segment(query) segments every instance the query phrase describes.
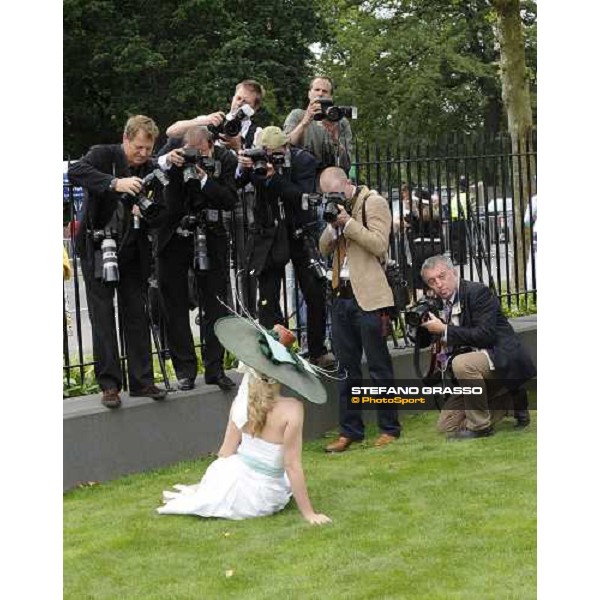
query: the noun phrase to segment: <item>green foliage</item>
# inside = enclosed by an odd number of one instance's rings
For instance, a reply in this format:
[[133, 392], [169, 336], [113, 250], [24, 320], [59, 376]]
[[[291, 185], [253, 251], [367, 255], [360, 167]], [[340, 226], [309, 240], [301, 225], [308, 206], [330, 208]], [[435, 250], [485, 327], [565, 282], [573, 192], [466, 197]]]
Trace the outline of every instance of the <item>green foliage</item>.
[[158, 0], [64, 0], [64, 151], [75, 158], [93, 144], [120, 141], [124, 124], [129, 114], [142, 113], [153, 117], [163, 132], [173, 121], [228, 108], [236, 83], [247, 78], [257, 79], [265, 86], [267, 93], [260, 119], [265, 123], [282, 122], [290, 106], [298, 105], [305, 97], [309, 75], [310, 44], [320, 41], [325, 33], [317, 0], [282, 0], [278, 5], [225, 0], [179, 0], [175, 2], [162, 2]]
[[[488, 0], [464, 2], [442, 0], [384, 1], [360, 2], [329, 0], [329, 24], [335, 36], [324, 46], [318, 65], [320, 71], [332, 75], [337, 85], [336, 97], [338, 101], [358, 105], [359, 118], [355, 126], [356, 132], [369, 140], [428, 143], [437, 140], [443, 132], [469, 133], [476, 131], [496, 132], [503, 128], [504, 122], [498, 64], [499, 57], [493, 30], [494, 19]], [[527, 59], [530, 70], [535, 73], [535, 3], [527, 2], [527, 9], [524, 13], [528, 43]]]
[[312, 528], [302, 520], [294, 501], [276, 516], [240, 521], [156, 515], [161, 493], [176, 483], [195, 484], [213, 459], [206, 458], [67, 492], [64, 498], [64, 599], [170, 600], [248, 598], [355, 599], [442, 600], [533, 599], [536, 595], [536, 411], [532, 411], [532, 425], [522, 432], [513, 431], [511, 419], [499, 424], [493, 438], [451, 444], [434, 431], [437, 413], [405, 416], [403, 438], [381, 450], [372, 447], [374, 427], [368, 428], [368, 443], [353, 446], [344, 455], [332, 456], [323, 453], [324, 439], [304, 444], [303, 463], [313, 508], [333, 518], [330, 525]]
[[[83, 377], [80, 369], [76, 367], [72, 368], [68, 371], [63, 368], [63, 397], [70, 397], [79, 396], [97, 393], [100, 391], [99, 385], [96, 383], [93, 365], [83, 366]], [[83, 363], [91, 361], [89, 357], [85, 357]]]
[[[83, 368], [84, 376], [82, 381], [80, 369], [76, 367], [71, 368], [67, 377], [67, 371], [63, 368], [63, 397], [70, 397], [86, 395], [98, 393], [100, 389], [96, 381], [94, 372], [93, 365], [89, 365]], [[155, 383], [163, 383], [164, 379], [158, 358], [155, 354], [153, 357], [153, 374]], [[233, 353], [226, 351], [224, 358], [224, 369], [229, 370], [237, 367], [237, 359]], [[165, 369], [167, 376], [171, 382], [176, 381], [177, 377], [171, 360], [165, 360]], [[198, 360], [198, 369], [200, 374], [204, 373], [204, 367], [200, 348], [198, 346], [196, 353]], [[84, 364], [93, 360], [89, 355], [84, 358]], [[75, 365], [75, 357], [71, 357], [71, 362]]]

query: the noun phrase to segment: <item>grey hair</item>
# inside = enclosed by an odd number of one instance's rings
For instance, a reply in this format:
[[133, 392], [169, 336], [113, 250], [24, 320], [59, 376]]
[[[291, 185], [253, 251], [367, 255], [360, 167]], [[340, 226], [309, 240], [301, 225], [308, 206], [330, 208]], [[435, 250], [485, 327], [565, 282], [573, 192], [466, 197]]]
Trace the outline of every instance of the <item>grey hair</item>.
[[201, 140], [205, 140], [209, 142], [213, 142], [213, 135], [206, 126], [202, 125], [194, 125], [188, 129], [184, 135], [184, 142], [189, 144], [196, 143]]
[[450, 269], [454, 269], [455, 267], [450, 257], [442, 255], [436, 255], [428, 258], [423, 262], [420, 273], [422, 278], [424, 279], [424, 274], [425, 270], [428, 270], [433, 268], [439, 264], [443, 264]]

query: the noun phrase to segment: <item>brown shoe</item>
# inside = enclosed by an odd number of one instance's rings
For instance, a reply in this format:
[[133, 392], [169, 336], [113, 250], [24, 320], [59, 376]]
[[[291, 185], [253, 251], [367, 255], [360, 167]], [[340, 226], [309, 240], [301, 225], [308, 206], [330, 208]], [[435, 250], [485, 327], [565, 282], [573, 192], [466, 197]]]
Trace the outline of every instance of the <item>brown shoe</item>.
[[385, 446], [397, 440], [398, 438], [394, 436], [384, 433], [382, 433], [376, 440], [374, 443], [374, 447], [380, 448]]
[[110, 388], [102, 391], [102, 396], [101, 401], [104, 406], [112, 409], [119, 408], [121, 404], [121, 400], [119, 394], [119, 390], [115, 388]]
[[325, 447], [325, 451], [329, 453], [339, 453], [344, 451], [355, 441], [350, 438], [341, 436], [335, 441]]

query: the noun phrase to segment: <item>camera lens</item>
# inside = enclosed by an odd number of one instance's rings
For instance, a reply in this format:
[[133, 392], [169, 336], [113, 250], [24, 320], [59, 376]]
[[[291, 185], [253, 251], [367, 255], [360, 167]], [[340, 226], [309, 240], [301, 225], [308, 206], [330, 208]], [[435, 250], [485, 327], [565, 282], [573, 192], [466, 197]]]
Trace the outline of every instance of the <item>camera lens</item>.
[[102, 257], [102, 281], [111, 284], [116, 284], [119, 280], [119, 273], [117, 259], [117, 249], [116, 240], [111, 238], [107, 238], [102, 241], [101, 247]]

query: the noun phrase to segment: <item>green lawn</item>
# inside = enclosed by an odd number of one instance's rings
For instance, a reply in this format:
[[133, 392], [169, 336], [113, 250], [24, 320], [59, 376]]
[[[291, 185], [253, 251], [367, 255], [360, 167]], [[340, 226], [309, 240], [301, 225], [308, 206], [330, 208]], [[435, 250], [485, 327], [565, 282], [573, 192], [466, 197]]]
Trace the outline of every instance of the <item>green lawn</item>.
[[[435, 412], [405, 417], [402, 440], [383, 449], [355, 445], [343, 455], [326, 455], [322, 450], [323, 440], [304, 445], [304, 464], [313, 506], [333, 518], [333, 524], [319, 528], [304, 523], [293, 501], [283, 512], [271, 517], [237, 522], [181, 516], [158, 516], [153, 509], [160, 504], [161, 491], [176, 483], [195, 483], [201, 476], [211, 459], [181, 463], [173, 467], [67, 493], [64, 498], [64, 599], [97, 599], [150, 600], [251, 598], [256, 599], [469, 599], [480, 600], [536, 598], [536, 412], [532, 412], [533, 424], [523, 432], [513, 431], [511, 420], [501, 424], [492, 438], [450, 443], [434, 431]], [[371, 443], [375, 431], [368, 431]]]

